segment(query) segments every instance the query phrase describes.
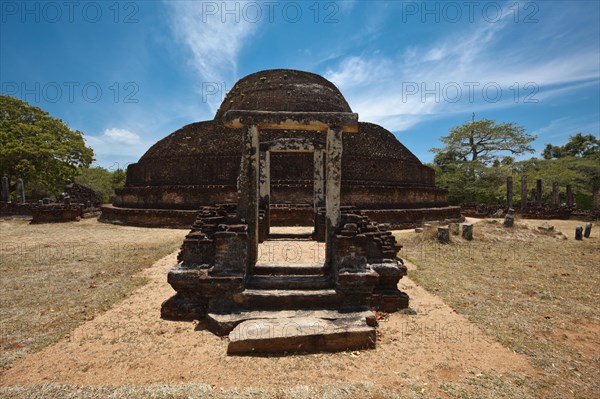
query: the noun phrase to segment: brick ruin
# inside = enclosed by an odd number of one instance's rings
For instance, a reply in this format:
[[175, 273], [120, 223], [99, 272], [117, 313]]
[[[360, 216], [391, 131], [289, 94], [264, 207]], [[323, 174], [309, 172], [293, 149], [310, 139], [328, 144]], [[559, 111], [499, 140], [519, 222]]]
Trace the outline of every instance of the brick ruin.
[[52, 223], [78, 221], [83, 218], [99, 217], [102, 201], [101, 196], [93, 190], [85, 186], [74, 183], [68, 180], [65, 187], [65, 191], [61, 195], [58, 202], [54, 202], [47, 198], [34, 202], [26, 202], [25, 195], [24, 183], [21, 179], [17, 179], [16, 190], [17, 188], [17, 202], [11, 202], [8, 177], [2, 177], [2, 190], [0, 198], [0, 217], [31, 217], [31, 224]]
[[512, 176], [507, 176], [506, 181], [506, 204], [489, 205], [483, 204], [465, 204], [461, 205], [463, 216], [483, 218], [501, 216], [510, 209], [514, 208], [515, 214], [522, 218], [531, 219], [560, 219], [567, 220], [572, 218], [591, 221], [600, 219], [599, 196], [597, 187], [593, 185], [593, 209], [587, 210], [578, 208], [575, 200], [576, 196], [571, 184], [566, 185], [564, 191], [561, 191], [561, 186], [556, 180], [551, 183], [551, 191], [545, 193], [543, 189], [544, 183], [542, 179], [536, 179], [534, 188], [529, 191], [527, 177], [522, 175], [520, 183], [520, 201], [514, 204], [514, 186]]
[[[102, 207], [102, 221], [145, 226], [189, 227], [195, 221], [198, 208], [226, 203], [237, 203], [237, 182], [242, 156], [242, 129], [225, 127], [222, 119], [226, 112], [232, 110], [257, 110], [257, 104], [265, 111], [342, 112], [350, 113], [351, 109], [337, 88], [319, 75], [294, 70], [268, 70], [252, 74], [238, 81], [227, 95], [213, 120], [194, 123], [183, 127], [153, 145], [135, 164], [129, 165], [125, 187], [117, 190], [114, 204]], [[343, 134], [341, 206], [353, 206], [379, 223], [388, 223], [395, 228], [411, 228], [431, 220], [461, 221], [460, 208], [447, 205], [447, 191], [436, 187], [434, 171], [423, 164], [385, 128], [371, 123], [358, 122], [357, 131]], [[269, 200], [270, 225], [311, 225], [315, 223], [316, 210], [313, 205], [315, 174], [315, 152], [311, 150], [283, 151], [273, 149], [265, 152], [269, 158], [270, 187]], [[318, 132], [287, 129], [264, 130], [259, 137], [261, 145], [299, 139], [323, 146], [323, 136]]]
[[[398, 282], [407, 270], [397, 255], [400, 248], [387, 225], [373, 222], [359, 210], [341, 207], [343, 135], [358, 131], [358, 115], [350, 112], [263, 111], [259, 102], [256, 110], [229, 110], [222, 115], [224, 126], [241, 129], [242, 155], [237, 182], [237, 203], [202, 207], [190, 232], [185, 239], [178, 258], [179, 263], [168, 273], [168, 281], [177, 293], [162, 304], [161, 314], [164, 319], [205, 319], [207, 329], [218, 335], [229, 335], [228, 354], [239, 354], [330, 351], [371, 348], [376, 344], [375, 318], [371, 308], [392, 312], [408, 306], [408, 296], [398, 289]], [[257, 262], [259, 241], [267, 237], [270, 194], [269, 156], [264, 153], [272, 150], [286, 152], [307, 151], [312, 153], [314, 166], [313, 207], [323, 228], [318, 229], [325, 241], [325, 259], [323, 263], [305, 265], [289, 264], [261, 264]], [[298, 138], [262, 143], [260, 137], [264, 132], [283, 129], [296, 132], [317, 132], [323, 140], [306, 140], [301, 133]]]

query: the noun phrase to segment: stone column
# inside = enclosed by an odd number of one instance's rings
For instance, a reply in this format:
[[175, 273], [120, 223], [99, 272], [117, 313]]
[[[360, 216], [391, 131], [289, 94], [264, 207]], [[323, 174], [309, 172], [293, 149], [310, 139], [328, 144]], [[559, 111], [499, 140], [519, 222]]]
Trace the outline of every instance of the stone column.
[[592, 223], [591, 222], [587, 222], [589, 223], [586, 223], [584, 231], [584, 236], [585, 238], [589, 238], [591, 234], [592, 227]]
[[270, 218], [270, 151], [261, 151], [260, 156], [259, 197], [260, 195], [259, 204], [260, 208], [264, 209], [267, 229], [267, 235], [269, 234]]
[[325, 204], [324, 179], [324, 165], [323, 150], [315, 150], [314, 153], [314, 207], [315, 219], [317, 214], [319, 207], [323, 207]]
[[507, 189], [507, 206], [508, 208], [512, 208], [513, 204], [513, 180], [511, 176], [509, 176], [506, 183]]
[[574, 193], [573, 195], [572, 184], [571, 186], [570, 184], [566, 186], [567, 204], [567, 206], [572, 207], [574, 204]]
[[248, 226], [248, 256], [249, 268], [253, 266], [256, 262], [258, 253], [258, 214], [259, 192], [259, 133], [256, 125], [249, 125], [242, 129], [242, 138], [243, 148], [240, 172], [238, 179], [238, 205], [237, 209], [238, 217], [243, 220]]
[[575, 240], [582, 240], [583, 232], [583, 227], [581, 226], [577, 226], [575, 232]]
[[521, 181], [521, 209], [524, 210], [527, 208], [527, 180], [526, 176], [522, 176]]
[[560, 206], [559, 191], [559, 186], [558, 182], [554, 181], [552, 184], [552, 203], [554, 208], [558, 208]]
[[9, 182], [8, 177], [5, 176], [1, 178], [1, 188], [0, 201], [3, 202], [11, 202], [10, 199], [10, 193]]
[[473, 224], [469, 223], [464, 223], [462, 226], [462, 238], [468, 240], [473, 240]]
[[542, 206], [542, 181], [541, 179], [537, 179], [536, 184], [536, 198], [537, 206], [540, 207]]
[[514, 225], [514, 210], [511, 208], [510, 208], [505, 216], [504, 221], [504, 226], [507, 227], [513, 227]]
[[23, 204], [25, 203], [25, 192], [23, 180], [20, 178], [18, 178], [16, 183], [17, 195], [18, 199], [18, 203]]
[[438, 242], [445, 244], [448, 244], [450, 241], [450, 235], [449, 228], [446, 226], [442, 226], [437, 228], [437, 238]]
[[592, 209], [594, 210], [598, 210], [599, 208], [599, 200], [600, 194], [599, 196], [600, 188], [600, 182], [594, 182], [592, 188]]
[[338, 127], [330, 127], [327, 132], [326, 149], [326, 197], [325, 201], [326, 211], [326, 264], [330, 266], [333, 259], [333, 243], [335, 236], [335, 232], [340, 220], [341, 174], [342, 146], [342, 130]]

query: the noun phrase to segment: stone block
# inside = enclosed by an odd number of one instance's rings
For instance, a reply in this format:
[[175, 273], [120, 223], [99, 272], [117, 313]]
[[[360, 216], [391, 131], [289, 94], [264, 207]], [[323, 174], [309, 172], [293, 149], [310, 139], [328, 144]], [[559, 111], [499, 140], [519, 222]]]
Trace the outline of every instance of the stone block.
[[251, 320], [240, 323], [229, 335], [228, 354], [288, 353], [312, 353], [325, 351], [329, 352], [375, 348], [376, 338], [375, 328], [367, 325], [363, 319], [350, 319], [326, 320], [313, 317], [295, 317], [297, 318]]
[[462, 226], [462, 238], [466, 240], [473, 240], [473, 224], [469, 223], [464, 223]]
[[589, 238], [591, 234], [592, 227], [592, 223], [590, 222], [591, 223], [586, 223], [585, 227], [584, 234], [583, 234], [585, 238]]
[[442, 226], [437, 228], [437, 238], [438, 242], [445, 244], [448, 244], [450, 241], [450, 235], [449, 228], [446, 226]]
[[583, 227], [581, 226], [577, 226], [575, 232], [575, 240], [582, 240], [583, 238]]

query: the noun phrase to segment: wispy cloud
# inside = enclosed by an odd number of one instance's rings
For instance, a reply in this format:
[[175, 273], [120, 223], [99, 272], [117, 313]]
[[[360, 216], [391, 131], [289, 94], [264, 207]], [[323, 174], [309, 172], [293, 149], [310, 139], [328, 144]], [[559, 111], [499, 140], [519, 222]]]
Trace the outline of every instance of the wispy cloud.
[[130, 130], [116, 128], [112, 128], [106, 130], [103, 135], [107, 139], [113, 142], [120, 143], [128, 145], [135, 145], [140, 143], [140, 137], [135, 133], [128, 131]]
[[563, 117], [551, 120], [547, 125], [533, 131], [532, 134], [538, 137], [537, 141], [546, 143], [553, 139], [562, 139], [565, 143], [569, 137], [578, 133], [589, 134], [598, 134], [598, 114], [597, 114], [588, 118], [581, 118], [577, 119], [568, 117]]
[[[338, 85], [354, 110], [362, 120], [379, 123], [394, 131], [408, 130], [424, 119], [435, 115], [459, 113], [513, 106], [522, 101], [535, 90], [522, 90], [525, 83], [532, 83], [537, 92], [531, 99], [542, 101], [564, 93], [599, 84], [598, 70], [600, 66], [594, 42], [584, 42], [564, 37], [560, 52], [546, 52], [543, 45], [549, 30], [556, 30], [556, 26], [537, 26], [526, 31], [529, 35], [526, 39], [507, 46], [514, 38], [514, 22], [508, 17], [494, 23], [478, 23], [457, 29], [453, 33], [423, 45], [413, 45], [403, 48], [396, 54], [384, 54], [372, 53], [348, 56], [325, 72], [325, 76]], [[507, 12], [502, 15], [513, 15]], [[515, 83], [519, 85], [518, 92]]]
[[85, 135], [86, 144], [93, 148], [96, 160], [101, 164], [105, 165], [115, 160], [119, 160], [119, 162], [131, 162], [140, 157], [149, 143], [145, 142], [138, 134], [127, 129], [121, 128], [109, 128], [99, 135]]
[[[165, 1], [172, 12], [172, 16], [170, 24], [175, 38], [184, 44], [188, 51], [190, 66], [195, 70], [205, 88], [207, 83], [219, 85], [226, 81], [230, 86], [237, 78], [237, 65], [238, 55], [247, 39], [253, 35], [257, 28], [257, 24], [246, 21], [238, 15], [227, 14], [221, 8], [228, 7], [226, 2]], [[214, 112], [220, 104], [220, 96], [210, 96], [206, 98], [210, 109]], [[204, 87], [200, 83], [198, 88], [201, 92]]]

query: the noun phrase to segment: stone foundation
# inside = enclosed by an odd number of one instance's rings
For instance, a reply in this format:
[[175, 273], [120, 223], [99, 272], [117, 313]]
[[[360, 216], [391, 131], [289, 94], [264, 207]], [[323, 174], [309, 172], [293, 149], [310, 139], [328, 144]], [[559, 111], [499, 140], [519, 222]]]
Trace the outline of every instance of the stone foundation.
[[189, 229], [197, 218], [198, 210], [168, 209], [150, 209], [122, 208], [111, 205], [105, 205], [101, 207], [102, 212], [98, 221], [109, 223], [136, 226], [144, 227], [177, 228], [184, 228]]
[[37, 206], [37, 204], [30, 203], [26, 203], [22, 204], [10, 202], [0, 202], [0, 217], [19, 216], [31, 216], [33, 212], [33, 208]]
[[[189, 228], [195, 221], [197, 214], [196, 210], [174, 209], [150, 209], [122, 208], [110, 205], [103, 205], [99, 221], [110, 223], [146, 227], [158, 227]], [[404, 229], [417, 227], [428, 221], [446, 221], [459, 223], [463, 221], [460, 207], [450, 207], [405, 209], [361, 209], [361, 212], [372, 220], [381, 223], [388, 223], [392, 229]], [[271, 226], [305, 226], [318, 225], [319, 221], [314, 219], [313, 206], [298, 204], [271, 204], [270, 215]], [[315, 229], [324, 233], [324, 221], [321, 221], [321, 225]], [[316, 240], [324, 242], [324, 234], [320, 240], [317, 232]]]
[[98, 208], [91, 207], [87, 207], [83, 204], [72, 204], [68, 205], [62, 204], [50, 204], [46, 205], [39, 205], [32, 207], [32, 224], [55, 223], [78, 221], [82, 218], [98, 217], [100, 213]]
[[203, 207], [198, 213], [197, 218], [185, 239], [178, 257], [179, 263], [169, 271], [167, 280], [177, 294], [163, 303], [160, 316], [167, 319], [203, 319], [208, 311], [226, 312], [233, 311], [237, 308], [235, 296], [244, 290], [244, 284], [248, 263], [248, 225], [239, 222], [235, 213], [235, 206], [221, 205], [213, 207]]
[[402, 247], [398, 245], [388, 226], [371, 221], [363, 212], [353, 210], [344, 212], [341, 218], [340, 227], [334, 239], [334, 264], [338, 265], [338, 279], [336, 283], [336, 290], [342, 293], [347, 298], [343, 306], [353, 308], [370, 307], [376, 310], [392, 312], [408, 307], [409, 298], [407, 294], [402, 292], [398, 288], [398, 281], [407, 274], [407, 269], [397, 254]]

